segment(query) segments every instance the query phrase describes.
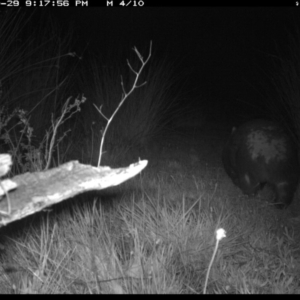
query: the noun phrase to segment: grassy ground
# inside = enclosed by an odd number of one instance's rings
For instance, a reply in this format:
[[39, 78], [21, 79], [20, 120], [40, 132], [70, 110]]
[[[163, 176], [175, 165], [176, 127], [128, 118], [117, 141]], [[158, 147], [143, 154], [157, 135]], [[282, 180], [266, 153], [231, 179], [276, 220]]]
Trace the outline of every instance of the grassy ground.
[[182, 136], [164, 138], [149, 156], [150, 166], [142, 174], [117, 188], [110, 189], [98, 195], [88, 194], [75, 199], [71, 205], [49, 213], [44, 213], [34, 225], [25, 227], [19, 234], [3, 236], [1, 251], [0, 293], [202, 293], [207, 270], [215, 244], [215, 230], [221, 227], [226, 230], [228, 236], [221, 241], [209, 276], [207, 293], [299, 293], [299, 237], [291, 218], [291, 212], [279, 212], [263, 199], [248, 199], [232, 184], [225, 174], [219, 160], [219, 154], [222, 144], [221, 130], [218, 135], [215, 124], [207, 130], [199, 130], [197, 137], [182, 130]]

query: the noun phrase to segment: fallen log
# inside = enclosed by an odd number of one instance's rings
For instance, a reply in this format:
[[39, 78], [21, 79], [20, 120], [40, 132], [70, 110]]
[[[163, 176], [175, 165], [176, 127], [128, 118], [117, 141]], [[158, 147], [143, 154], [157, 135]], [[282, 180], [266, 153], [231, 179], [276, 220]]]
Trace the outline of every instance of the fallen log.
[[[77, 161], [71, 161], [60, 166], [46, 171], [31, 173], [26, 173], [7, 179], [2, 180], [0, 186], [0, 196], [3, 196], [0, 200], [0, 227], [40, 211], [52, 205], [84, 192], [94, 190], [101, 190], [109, 187], [118, 185], [140, 173], [147, 165], [148, 161], [143, 160], [124, 168], [112, 169], [109, 167], [95, 167], [88, 165], [81, 164]], [[0, 154], [0, 176], [3, 176], [10, 168], [11, 161], [8, 158], [8, 154]]]

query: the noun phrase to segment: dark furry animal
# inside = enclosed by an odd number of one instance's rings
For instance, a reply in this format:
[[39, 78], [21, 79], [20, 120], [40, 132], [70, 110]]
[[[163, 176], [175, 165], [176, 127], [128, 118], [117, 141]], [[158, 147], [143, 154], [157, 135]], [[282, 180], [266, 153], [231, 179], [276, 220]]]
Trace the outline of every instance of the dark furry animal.
[[289, 135], [277, 124], [273, 122], [265, 120], [254, 120], [244, 124], [237, 129], [233, 129], [232, 133], [223, 150], [222, 157], [223, 164], [226, 172], [236, 186], [237, 186], [247, 195], [255, 195], [266, 183], [274, 190], [276, 197], [274, 201], [277, 208], [284, 208], [291, 204], [295, 192], [297, 187], [300, 175], [300, 168], [298, 158], [297, 147]]

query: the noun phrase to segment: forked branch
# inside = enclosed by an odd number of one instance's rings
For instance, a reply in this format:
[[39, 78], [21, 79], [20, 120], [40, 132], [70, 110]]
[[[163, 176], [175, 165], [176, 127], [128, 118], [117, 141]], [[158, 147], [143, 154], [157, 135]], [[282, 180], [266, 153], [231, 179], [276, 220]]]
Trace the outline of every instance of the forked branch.
[[98, 108], [94, 103], [94, 105], [97, 110], [101, 115], [101, 116], [107, 120], [107, 123], [102, 134], [101, 142], [100, 145], [98, 162], [97, 167], [99, 167], [100, 166], [103, 148], [104, 141], [106, 133], [111, 122], [118, 111], [124, 102], [128, 97], [131, 93], [132, 94], [135, 89], [140, 87], [147, 83], [145, 82], [138, 86], [137, 83], [142, 71], [149, 60], [151, 56], [152, 44], [152, 40], [150, 43], [150, 47], [148, 56], [146, 60], [144, 60], [142, 56], [139, 52], [136, 47], [133, 48], [142, 64], [139, 70], [135, 71], [130, 64], [128, 60], [127, 59], [127, 63], [130, 69], [135, 75], [135, 79], [133, 84], [131, 88], [128, 93], [125, 90], [124, 85], [122, 77], [121, 78], [121, 84], [123, 92], [121, 100], [118, 106], [113, 113], [110, 118], [108, 118], [103, 114], [102, 109], [102, 105]]

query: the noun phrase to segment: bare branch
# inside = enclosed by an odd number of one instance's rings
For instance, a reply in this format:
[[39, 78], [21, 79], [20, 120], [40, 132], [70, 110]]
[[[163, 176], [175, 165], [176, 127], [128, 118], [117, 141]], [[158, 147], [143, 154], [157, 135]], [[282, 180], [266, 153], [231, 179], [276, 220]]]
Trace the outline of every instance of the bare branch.
[[[139, 70], [137, 71], [133, 70], [133, 69], [128, 60], [127, 59], [127, 63], [130, 69], [136, 76], [133, 84], [131, 88], [128, 93], [125, 90], [123, 80], [121, 75], [121, 84], [123, 92], [120, 103], [113, 113], [109, 119], [105, 118], [107, 121], [107, 123], [103, 132], [100, 145], [99, 153], [99, 157], [97, 167], [99, 167], [100, 166], [103, 149], [103, 146], [106, 133], [111, 122], [118, 111], [124, 102], [133, 91], [137, 88], [147, 83], [145, 82], [137, 87], [137, 84], [138, 80], [145, 66], [148, 62], [151, 56], [152, 46], [152, 41], [150, 41], [150, 47], [148, 56], [146, 60], [144, 61], [142, 56], [139, 52], [135, 46], [133, 49], [137, 55], [142, 64]], [[97, 109], [102, 116], [102, 114], [101, 113], [98, 108]]]

